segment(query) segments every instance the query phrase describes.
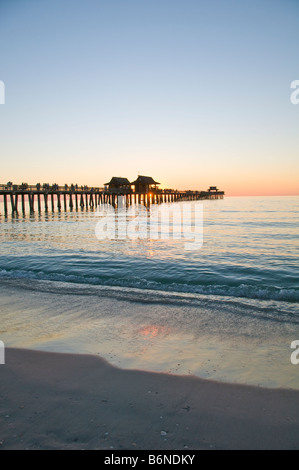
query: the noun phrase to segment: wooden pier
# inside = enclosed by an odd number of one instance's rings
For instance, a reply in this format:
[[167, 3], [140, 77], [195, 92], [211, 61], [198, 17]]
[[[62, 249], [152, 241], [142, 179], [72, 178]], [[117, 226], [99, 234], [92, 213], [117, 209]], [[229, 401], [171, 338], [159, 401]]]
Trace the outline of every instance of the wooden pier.
[[150, 192], [144, 193], [130, 191], [112, 190], [108, 190], [104, 188], [90, 188], [86, 186], [79, 187], [75, 186], [62, 186], [54, 185], [46, 187], [41, 187], [40, 185], [30, 186], [26, 184], [18, 185], [8, 185], [0, 184], [0, 195], [3, 199], [3, 204], [5, 216], [8, 212], [17, 213], [21, 210], [24, 214], [29, 205], [29, 212], [39, 211], [72, 210], [95, 208], [103, 204], [109, 204], [117, 208], [120, 195], [122, 202], [128, 206], [132, 204], [141, 204], [146, 205], [177, 202], [178, 201], [192, 201], [206, 199], [218, 199], [224, 197], [224, 191], [220, 191], [215, 187], [211, 187], [206, 191], [182, 191], [167, 189], [157, 189]]

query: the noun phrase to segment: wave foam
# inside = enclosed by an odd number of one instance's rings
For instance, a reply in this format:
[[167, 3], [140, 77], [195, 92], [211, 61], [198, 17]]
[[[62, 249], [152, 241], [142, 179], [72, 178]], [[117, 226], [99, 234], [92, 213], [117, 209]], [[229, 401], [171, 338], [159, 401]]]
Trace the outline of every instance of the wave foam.
[[100, 286], [123, 287], [157, 291], [164, 291], [174, 293], [212, 295], [241, 298], [293, 302], [299, 302], [299, 289], [292, 289], [264, 286], [257, 286], [249, 284], [229, 285], [212, 284], [206, 285], [191, 285], [184, 283], [161, 283], [156, 281], [139, 278], [119, 278], [88, 276], [81, 276], [73, 274], [51, 273], [17, 270], [10, 271], [3, 268], [0, 272], [0, 278], [34, 279], [72, 283], [73, 284], [81, 284], [95, 286]]

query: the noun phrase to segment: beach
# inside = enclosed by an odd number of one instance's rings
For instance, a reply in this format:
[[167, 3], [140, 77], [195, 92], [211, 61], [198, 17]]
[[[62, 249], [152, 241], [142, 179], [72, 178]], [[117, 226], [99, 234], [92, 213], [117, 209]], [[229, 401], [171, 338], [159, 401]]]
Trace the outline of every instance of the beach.
[[0, 366], [1, 382], [0, 449], [57, 449], [156, 450], [244, 449], [298, 449], [299, 415], [298, 401], [299, 391], [284, 389], [268, 389], [243, 385], [221, 383], [192, 376], [181, 376], [137, 370], [125, 370], [113, 366], [97, 356], [54, 353], [8, 348], [6, 352], [6, 364]]

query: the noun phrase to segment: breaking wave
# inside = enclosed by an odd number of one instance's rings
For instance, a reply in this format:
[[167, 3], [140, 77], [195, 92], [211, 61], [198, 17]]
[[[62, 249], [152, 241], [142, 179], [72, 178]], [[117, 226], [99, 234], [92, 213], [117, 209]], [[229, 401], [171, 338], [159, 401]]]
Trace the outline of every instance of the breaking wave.
[[14, 279], [43, 280], [63, 282], [95, 286], [100, 286], [134, 288], [143, 290], [162, 291], [173, 293], [191, 294], [214, 295], [226, 297], [244, 298], [248, 299], [269, 300], [291, 302], [299, 302], [299, 289], [293, 288], [282, 288], [269, 286], [255, 285], [242, 283], [233, 285], [218, 284], [200, 284], [194, 285], [187, 282], [174, 282], [169, 279], [163, 279], [163, 282], [136, 277], [115, 277], [87, 274], [80, 275], [71, 273], [67, 274], [63, 273], [40, 271], [15, 269], [11, 270], [7, 269], [0, 269], [0, 279], [10, 278]]

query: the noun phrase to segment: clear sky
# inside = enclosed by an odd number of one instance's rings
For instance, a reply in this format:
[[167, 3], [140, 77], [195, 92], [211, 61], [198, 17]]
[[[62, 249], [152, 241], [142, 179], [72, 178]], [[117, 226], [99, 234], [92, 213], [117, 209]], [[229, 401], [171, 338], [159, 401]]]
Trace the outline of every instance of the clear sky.
[[232, 195], [280, 195], [299, 194], [299, 106], [291, 103], [291, 82], [299, 79], [298, 49], [299, 45], [299, 0], [0, 0], [0, 79], [5, 83], [5, 104], [0, 104], [0, 184], [11, 180], [17, 183], [26, 182], [73, 183], [101, 186], [113, 176], [124, 176], [133, 181], [138, 173], [152, 176], [165, 187], [177, 189], [205, 189], [212, 184]]

